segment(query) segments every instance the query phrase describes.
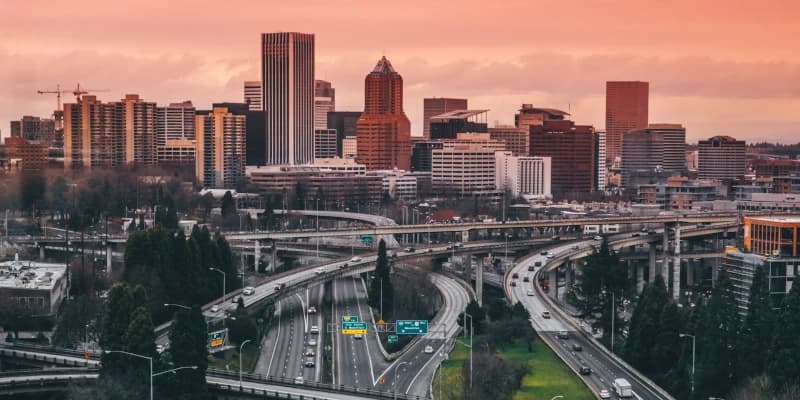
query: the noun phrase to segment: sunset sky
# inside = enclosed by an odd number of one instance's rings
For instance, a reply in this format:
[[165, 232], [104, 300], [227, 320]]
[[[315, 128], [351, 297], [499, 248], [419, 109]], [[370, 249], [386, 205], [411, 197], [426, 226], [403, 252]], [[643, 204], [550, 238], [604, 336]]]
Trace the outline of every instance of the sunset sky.
[[97, 95], [105, 101], [120, 99], [126, 93], [137, 93], [147, 100], [162, 103], [190, 100], [199, 108], [208, 108], [212, 102], [242, 101], [242, 81], [260, 79], [260, 32], [296, 31], [316, 34], [316, 78], [330, 80], [336, 89], [336, 110], [363, 110], [363, 79], [382, 55], [388, 57], [405, 81], [405, 108], [415, 134], [422, 133], [422, 97], [467, 97], [471, 108], [488, 108], [490, 122], [513, 123], [513, 113], [523, 103], [571, 110], [576, 123], [604, 127], [604, 88], [606, 80], [645, 80], [650, 82], [650, 122], [684, 123], [689, 143], [721, 133], [749, 140], [800, 142], [800, 1], [619, 1], [615, 0], [385, 1], [226, 1], [140, 0], [135, 2], [3, 0], [0, 5], [0, 130], [8, 136], [9, 121], [25, 115], [47, 116], [55, 108], [55, 98], [36, 94], [37, 89], [81, 86], [110, 90]]

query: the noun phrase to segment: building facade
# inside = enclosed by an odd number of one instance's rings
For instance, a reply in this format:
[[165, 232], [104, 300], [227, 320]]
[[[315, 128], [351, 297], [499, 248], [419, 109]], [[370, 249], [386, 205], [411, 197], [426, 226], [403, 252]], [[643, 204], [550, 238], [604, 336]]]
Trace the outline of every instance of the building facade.
[[263, 111], [263, 90], [261, 81], [244, 81], [243, 93], [243, 97], [244, 103], [248, 105], [249, 110], [256, 111]]
[[625, 136], [622, 153], [622, 183], [624, 187], [634, 188], [643, 183], [652, 183], [654, 179], [683, 173], [685, 169], [685, 142], [686, 130], [679, 124], [652, 124], [647, 128], [630, 131]]
[[436, 140], [419, 140], [413, 142], [411, 170], [415, 172], [423, 172], [421, 171], [429, 172], [431, 171], [433, 150], [443, 148], [443, 142]]
[[423, 136], [426, 140], [430, 138], [430, 119], [434, 116], [457, 110], [464, 110], [468, 108], [468, 99], [448, 98], [426, 98], [422, 101], [424, 102], [423, 117]]
[[607, 174], [606, 157], [606, 131], [595, 131], [595, 168], [597, 175], [595, 185], [595, 190], [600, 191], [605, 191], [606, 189]]
[[594, 127], [584, 125], [575, 125], [574, 121], [564, 120], [545, 121], [541, 126], [531, 126], [530, 153], [532, 157], [551, 157], [551, 186], [554, 197], [561, 198], [593, 192], [595, 186], [595, 181], [597, 174], [595, 170], [595, 148], [596, 144]]
[[315, 129], [315, 144], [314, 142], [315, 159], [324, 159], [337, 157], [337, 132], [333, 129]]
[[162, 165], [184, 167], [190, 167], [194, 171], [195, 161], [196, 132], [195, 125], [196, 109], [190, 101], [178, 103], [172, 103], [164, 107], [156, 107], [156, 152], [157, 164]]
[[335, 112], [335, 88], [333, 88], [330, 82], [322, 80], [315, 80], [315, 86], [314, 109], [315, 116], [314, 125], [315, 129], [327, 129], [327, 116], [329, 112]]
[[356, 159], [358, 152], [358, 141], [357, 137], [345, 137], [342, 141], [342, 158], [349, 158]]
[[742, 178], [746, 171], [745, 157], [746, 145], [744, 140], [737, 140], [729, 136], [716, 136], [706, 140], [700, 140], [698, 143], [698, 177], [701, 179], [736, 180]]
[[505, 144], [501, 141], [491, 140], [488, 133], [470, 134], [461, 132], [455, 140], [444, 140], [441, 149], [433, 149], [431, 159], [431, 178], [433, 192], [453, 194], [464, 196], [478, 192], [495, 191], [495, 151], [506, 152]]
[[534, 198], [547, 198], [552, 197], [551, 186], [551, 158], [545, 157], [514, 156], [512, 152], [495, 152], [495, 181], [496, 189], [509, 191], [512, 197], [524, 196]]
[[30, 311], [30, 315], [55, 315], [68, 292], [69, 283], [66, 272], [65, 264], [43, 263], [39, 262], [14, 260], [0, 263], [0, 306], [7, 309], [14, 308]]
[[34, 141], [46, 144], [51, 145], [55, 139], [55, 120], [51, 119], [32, 116], [24, 116], [19, 120], [10, 122], [11, 128], [10, 132], [12, 137], [21, 137], [27, 141]]
[[772, 178], [772, 186], [773, 192], [777, 193], [788, 194], [800, 194], [800, 174], [794, 174], [787, 176], [776, 176]]
[[343, 140], [347, 137], [355, 139], [357, 134], [357, 122], [360, 117], [361, 113], [360, 111], [355, 112], [351, 111], [334, 111], [327, 114], [327, 129], [334, 129], [337, 134], [337, 156], [344, 157], [343, 150]]
[[606, 140], [606, 151], [607, 159], [612, 161], [617, 157], [621, 156], [625, 135], [631, 130], [647, 128], [648, 124], [649, 102], [649, 82], [633, 81], [608, 81], [606, 85], [606, 118], [605, 122]]
[[721, 264], [721, 269], [725, 271], [732, 283], [734, 295], [740, 315], [746, 315], [749, 304], [749, 293], [756, 270], [762, 268], [767, 276], [768, 291], [774, 304], [780, 304], [785, 296], [792, 288], [794, 279], [798, 276], [800, 264], [800, 258], [794, 257], [769, 257], [759, 254], [743, 252], [728, 246]]
[[[272, 166], [248, 168], [247, 174], [251, 183], [257, 187], [260, 193], [269, 194], [283, 194], [285, 204], [289, 204], [288, 196], [292, 196], [298, 183], [304, 186], [310, 197], [314, 197], [318, 193], [322, 193], [321, 208], [363, 205], [380, 203], [382, 191], [382, 177], [364, 174], [366, 167], [354, 163], [347, 165], [332, 161], [331, 165], [319, 164], [300, 166]], [[342, 168], [335, 168], [338, 164]]]
[[488, 110], [456, 110], [434, 116], [430, 118], [430, 137], [432, 140], [455, 139], [459, 133], [466, 133], [470, 132], [479, 133], [486, 133], [488, 128], [486, 120]]
[[365, 109], [357, 123], [357, 141], [358, 145], [357, 160], [371, 170], [382, 169], [396, 169], [410, 170], [411, 153], [410, 130], [410, 122], [403, 110], [403, 79], [394, 69], [388, 59], [383, 57], [378, 62], [372, 72], [368, 74], [365, 80]]
[[695, 208], [697, 202], [711, 202], [721, 198], [720, 188], [717, 182], [713, 181], [690, 181], [684, 177], [668, 177], [665, 183], [649, 184], [643, 184], [638, 186], [638, 195], [640, 204], [658, 204], [662, 210], [689, 210]]
[[506, 149], [511, 152], [515, 156], [528, 156], [530, 149], [530, 134], [529, 129], [523, 128], [518, 128], [511, 126], [500, 126], [487, 129], [491, 139], [501, 141], [505, 144]]
[[566, 119], [570, 114], [561, 110], [550, 108], [535, 107], [531, 104], [522, 104], [522, 105], [517, 114], [515, 114], [515, 126], [530, 131], [531, 126], [539, 127], [543, 126], [546, 121], [561, 121]]
[[800, 257], [800, 240], [798, 240], [798, 228], [800, 228], [800, 218], [796, 217], [744, 217], [744, 249], [748, 252], [767, 256]]
[[262, 33], [262, 61], [263, 105], [265, 113], [265, 131], [266, 165], [304, 164], [313, 162], [314, 124], [314, 80], [315, 44], [314, 35], [294, 32]]
[[235, 188], [240, 179], [245, 175], [245, 169], [246, 151], [245, 146], [246, 124], [246, 116], [233, 114], [227, 107], [215, 107], [210, 113], [196, 116], [195, 126], [196, 130], [196, 172], [198, 180], [206, 187], [213, 188]]

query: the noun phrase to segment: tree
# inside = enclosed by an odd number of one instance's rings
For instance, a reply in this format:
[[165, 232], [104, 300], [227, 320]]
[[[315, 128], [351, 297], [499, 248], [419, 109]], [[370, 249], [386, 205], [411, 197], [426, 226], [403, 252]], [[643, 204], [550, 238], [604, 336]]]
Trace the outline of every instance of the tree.
[[305, 184], [299, 181], [295, 184], [294, 201], [294, 209], [302, 210], [305, 209], [305, 203], [307, 192]]
[[31, 210], [33, 215], [33, 211], [43, 208], [45, 204], [46, 182], [44, 177], [41, 172], [25, 172], [21, 174], [20, 189], [20, 208], [24, 210]]
[[732, 284], [726, 273], [722, 271], [719, 275], [701, 320], [700, 331], [696, 333], [699, 337], [699, 358], [696, 376], [696, 385], [695, 394], [701, 398], [725, 396], [736, 381], [736, 369], [737, 337], [740, 325], [740, 321]]
[[[600, 308], [610, 310], [610, 295], [604, 297], [604, 293], [614, 293], [618, 295], [627, 291], [631, 287], [627, 274], [627, 268], [620, 262], [619, 257], [609, 248], [607, 237], [604, 237], [598, 250], [597, 249], [586, 259], [580, 283], [580, 289], [586, 300], [584, 307], [586, 312], [594, 311]], [[609, 317], [603, 320], [609, 320], [610, 325]]]
[[[523, 363], [512, 363], [489, 351], [479, 350], [474, 353], [474, 371], [470, 372], [470, 362], [465, 362], [462, 367], [463, 399], [470, 400], [474, 399], [479, 400], [485, 399], [510, 400], [515, 392], [520, 386], [522, 377], [529, 372], [529, 367]], [[468, 384], [472, 381], [472, 385]]]
[[236, 317], [236, 319], [230, 318], [227, 321], [227, 325], [229, 329], [230, 339], [233, 342], [239, 345], [246, 340], [256, 340], [258, 335], [258, 329], [254, 320], [248, 316], [240, 316], [242, 315]]
[[232, 217], [236, 216], [236, 205], [232, 195], [230, 191], [226, 191], [221, 200], [221, 214], [224, 219], [228, 219]]
[[[465, 313], [470, 315], [472, 322], [472, 327], [474, 331], [474, 334], [482, 334], [484, 323], [486, 316], [484, 309], [473, 299], [467, 306], [465, 310]], [[461, 313], [458, 320], [458, 324], [464, 327], [465, 330], [469, 331], [469, 317], [465, 318], [464, 313]]]
[[663, 278], [659, 274], [653, 282], [645, 287], [633, 312], [629, 329], [629, 335], [626, 341], [624, 350], [625, 358], [634, 366], [646, 373], [653, 372], [653, 366], [650, 358], [652, 350], [656, 343], [656, 339], [661, 325], [657, 319], [661, 314], [665, 306], [670, 301]]
[[197, 366], [197, 370], [187, 370], [177, 374], [171, 374], [164, 390], [171, 398], [184, 400], [209, 398], [205, 374], [208, 366], [207, 337], [207, 324], [199, 307], [192, 307], [191, 311], [181, 309], [175, 312], [170, 329], [170, 343], [169, 354], [174, 367], [191, 366]]
[[373, 307], [378, 309], [381, 305], [381, 296], [383, 296], [383, 308], [388, 316], [393, 309], [394, 299], [394, 292], [391, 280], [390, 272], [385, 241], [382, 238], [379, 242], [375, 269], [372, 276], [368, 294], [368, 303]]
[[780, 322], [776, 327], [770, 349], [768, 367], [767, 372], [775, 389], [779, 391], [787, 388], [791, 385], [800, 382], [800, 344], [797, 340], [797, 334], [800, 330], [800, 285], [794, 285], [784, 299], [780, 314]]
[[773, 308], [772, 300], [769, 293], [768, 282], [764, 268], [756, 268], [750, 289], [747, 315], [744, 320], [740, 335], [739, 356], [737, 371], [740, 377], [754, 377], [765, 372], [769, 353], [763, 351], [765, 343], [771, 343], [776, 327], [776, 312]]
[[58, 213], [61, 219], [63, 219], [67, 208], [67, 202], [66, 195], [68, 188], [65, 178], [62, 176], [57, 176], [54, 180], [50, 187], [50, 199], [49, 201], [52, 209]]
[[676, 365], [681, 354], [681, 340], [680, 335], [683, 325], [679, 309], [675, 303], [670, 302], [664, 306], [657, 321], [659, 325], [658, 332], [650, 356], [651, 363], [656, 374], [665, 374]]

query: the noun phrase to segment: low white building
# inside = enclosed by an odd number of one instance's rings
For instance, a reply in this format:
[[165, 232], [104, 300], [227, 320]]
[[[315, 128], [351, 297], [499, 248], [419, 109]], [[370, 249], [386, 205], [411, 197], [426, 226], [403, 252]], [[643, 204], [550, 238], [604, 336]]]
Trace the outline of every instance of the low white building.
[[495, 185], [498, 190], [509, 190], [513, 197], [539, 198], [543, 199], [552, 197], [551, 184], [551, 169], [552, 161], [550, 157], [515, 156], [510, 152], [495, 152]]
[[416, 176], [407, 171], [395, 169], [393, 170], [378, 170], [368, 172], [368, 175], [376, 175], [382, 177], [382, 192], [388, 193], [391, 198], [395, 200], [410, 201], [416, 201], [418, 194], [418, 181]]
[[0, 307], [11, 307], [30, 310], [32, 315], [55, 314], [67, 292], [68, 282], [66, 272], [66, 266], [62, 263], [58, 264], [15, 260], [0, 263]]

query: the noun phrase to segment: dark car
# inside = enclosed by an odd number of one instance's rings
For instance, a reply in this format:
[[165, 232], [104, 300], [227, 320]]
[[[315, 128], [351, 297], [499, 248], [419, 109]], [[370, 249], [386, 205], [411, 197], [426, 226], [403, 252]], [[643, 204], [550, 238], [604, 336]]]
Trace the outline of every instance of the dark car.
[[530, 280], [531, 279], [527, 276], [523, 278], [523, 282], [529, 282]]
[[516, 279], [520, 277], [519, 276], [518, 273], [513, 273], [512, 275], [512, 279]]
[[579, 370], [581, 375], [591, 375], [592, 371], [591, 368], [584, 364], [580, 366], [580, 370]]
[[516, 285], [516, 281], [512, 281], [510, 285], [513, 287], [514, 287], [518, 286]]
[[576, 352], [578, 352], [582, 351], [582, 346], [579, 344], [573, 344], [572, 346], [572, 350]]

